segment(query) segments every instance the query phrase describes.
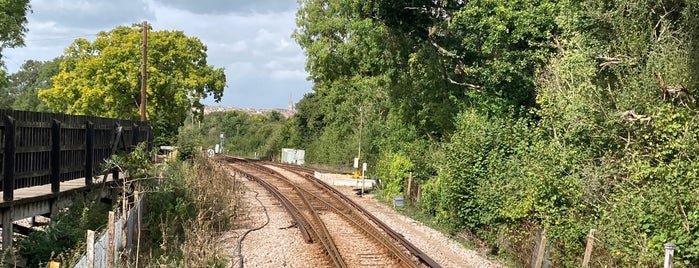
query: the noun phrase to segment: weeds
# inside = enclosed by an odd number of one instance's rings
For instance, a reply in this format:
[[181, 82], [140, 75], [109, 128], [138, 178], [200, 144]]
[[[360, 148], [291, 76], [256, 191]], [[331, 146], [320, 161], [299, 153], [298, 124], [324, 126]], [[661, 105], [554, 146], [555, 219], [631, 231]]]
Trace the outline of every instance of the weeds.
[[236, 216], [238, 205], [237, 185], [221, 164], [209, 159], [195, 157], [191, 160], [170, 162], [155, 169], [161, 177], [158, 181], [150, 180], [143, 184], [150, 191], [145, 217], [147, 238], [145, 242], [150, 245], [150, 252], [145, 252], [149, 259], [150, 264], [165, 264], [169, 266], [202, 267], [225, 267], [229, 261], [223, 252], [220, 242], [221, 234], [231, 229], [233, 220]]

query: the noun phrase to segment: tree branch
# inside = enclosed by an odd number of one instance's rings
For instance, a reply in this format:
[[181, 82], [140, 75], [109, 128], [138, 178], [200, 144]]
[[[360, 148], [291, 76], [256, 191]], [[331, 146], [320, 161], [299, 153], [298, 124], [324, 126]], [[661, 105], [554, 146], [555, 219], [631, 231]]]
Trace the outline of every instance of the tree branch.
[[479, 92], [480, 92], [481, 86], [476, 85], [468, 83], [459, 82], [452, 79], [448, 77], [446, 77], [447, 81], [448, 81], [452, 84], [453, 84], [470, 88], [471, 89], [473, 89]]

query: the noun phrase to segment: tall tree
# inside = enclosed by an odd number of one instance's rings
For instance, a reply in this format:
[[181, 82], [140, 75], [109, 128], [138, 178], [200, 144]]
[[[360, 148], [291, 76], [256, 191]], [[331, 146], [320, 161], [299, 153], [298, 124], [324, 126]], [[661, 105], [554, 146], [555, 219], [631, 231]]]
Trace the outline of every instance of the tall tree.
[[[85, 39], [77, 39], [65, 51], [59, 74], [54, 77], [53, 88], [39, 91], [39, 96], [49, 107], [51, 111], [129, 119], [137, 119], [139, 114], [140, 91], [141, 41], [141, 25], [134, 24], [132, 27], [120, 26], [110, 31], [98, 33], [96, 40], [92, 42]], [[207, 64], [207, 48], [197, 37], [188, 37], [181, 31], [155, 31], [148, 34], [148, 49], [147, 116], [155, 130], [156, 142], [171, 142], [174, 134], [189, 114], [200, 115], [203, 111], [202, 99], [211, 95], [216, 102], [220, 101], [226, 82], [224, 70]]]
[[52, 77], [59, 73], [59, 66], [62, 58], [58, 57], [50, 61], [45, 62], [33, 60], [28, 60], [21, 66], [19, 71], [9, 76], [8, 81], [9, 83], [7, 89], [8, 95], [5, 100], [10, 108], [18, 110], [45, 112], [49, 110], [47, 106], [38, 97], [38, 90], [51, 88], [53, 84]]
[[29, 0], [4, 0], [0, 2], [0, 59], [2, 56], [2, 48], [12, 48], [24, 45], [24, 35], [28, 29], [26, 27], [27, 22], [26, 15], [30, 10]]
[[2, 0], [0, 3], [0, 99], [0, 108], [8, 108], [7, 98], [9, 94], [6, 92], [5, 88], [7, 84], [6, 71], [3, 59], [3, 48], [12, 48], [22, 46], [24, 45], [24, 35], [28, 29], [26, 27], [27, 22], [26, 15], [30, 10], [29, 0]]

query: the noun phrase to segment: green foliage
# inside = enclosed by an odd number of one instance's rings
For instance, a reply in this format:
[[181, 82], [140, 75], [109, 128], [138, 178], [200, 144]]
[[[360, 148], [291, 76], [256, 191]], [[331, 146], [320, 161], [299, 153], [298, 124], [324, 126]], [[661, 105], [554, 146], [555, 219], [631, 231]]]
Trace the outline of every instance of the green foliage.
[[379, 164], [376, 168], [377, 170], [376, 175], [381, 179], [382, 187], [382, 193], [385, 200], [390, 200], [394, 197], [403, 193], [403, 186], [414, 166], [407, 158], [399, 153], [384, 153], [379, 160]]
[[[185, 227], [182, 222], [195, 217], [197, 213], [197, 209], [195, 201], [189, 194], [186, 184], [186, 179], [187, 169], [191, 167], [191, 162], [187, 162], [175, 161], [165, 166], [162, 172], [163, 178], [158, 185], [152, 185], [158, 190], [148, 195], [148, 207], [144, 215], [144, 225], [148, 233], [149, 244], [154, 246], [155, 250], [153, 254], [157, 257], [163, 255], [173, 261], [183, 259], [181, 251], [178, 247], [168, 247], [167, 243], [181, 243], [184, 239]], [[158, 247], [154, 245], [166, 245], [163, 247]], [[166, 226], [162, 226], [163, 223], [169, 224]]]
[[27, 12], [31, 12], [30, 9], [29, 0], [5, 0], [0, 2], [0, 27], [0, 60], [2, 57], [2, 49], [9, 48], [19, 47], [24, 45], [24, 35], [28, 30], [26, 27], [27, 21], [26, 16]]
[[273, 111], [263, 115], [250, 115], [242, 111], [232, 111], [228, 112], [216, 112], [208, 114], [204, 116], [199, 134], [203, 137], [203, 145], [207, 148], [214, 148], [215, 145], [220, 143], [220, 134], [224, 134], [224, 145], [225, 153], [249, 157], [254, 157], [256, 152], [259, 158], [269, 160], [278, 159], [283, 147], [294, 147], [295, 143], [289, 139], [301, 139], [296, 134], [291, 132], [297, 131], [290, 124], [284, 116], [277, 111]]
[[[59, 73], [53, 79], [54, 83], [52, 88], [40, 91], [39, 96], [49, 107], [52, 111], [74, 114], [89, 115], [128, 119], [139, 118], [140, 88], [140, 69], [141, 25], [134, 25], [130, 27], [120, 26], [106, 32], [100, 32], [93, 42], [83, 39], [76, 39], [74, 43], [66, 49]], [[151, 31], [149, 35], [148, 50], [147, 117], [153, 124], [157, 142], [171, 143], [175, 132], [190, 113], [199, 113], [203, 111], [202, 99], [210, 95], [216, 101], [220, 101], [226, 81], [223, 69], [207, 65], [206, 46], [196, 37], [187, 37], [182, 31]]]
[[99, 202], [90, 201], [82, 199], [76, 196], [73, 205], [68, 209], [60, 213], [55, 221], [53, 219], [45, 230], [33, 232], [25, 239], [17, 241], [16, 246], [19, 254], [27, 260], [27, 267], [38, 267], [45, 266], [48, 262], [57, 257], [69, 260], [84, 247], [85, 237], [85, 229], [98, 230], [104, 227], [107, 221], [107, 216], [110, 206]]
[[126, 179], [134, 179], [145, 178], [149, 176], [148, 172], [153, 168], [153, 164], [151, 162], [151, 156], [156, 152], [149, 152], [146, 150], [147, 144], [146, 142], [141, 142], [135, 147], [133, 151], [127, 154], [121, 154], [113, 155], [108, 163], [104, 168], [106, 170], [117, 168], [123, 172], [125, 172]]
[[[674, 263], [680, 267], [695, 267], [699, 260], [696, 225], [699, 190], [696, 185], [697, 124], [696, 93], [699, 86], [699, 34], [699, 2], [679, 0], [655, 1], [570, 1], [489, 1], [359, 1], [301, 0], [295, 37], [308, 56], [307, 65], [316, 92], [305, 96], [281, 140], [292, 140], [307, 149], [307, 161], [349, 166], [357, 148], [386, 182], [386, 195], [401, 193], [406, 172], [412, 171], [422, 193], [418, 206], [456, 232], [468, 232], [478, 236], [521, 267], [527, 264], [533, 243], [532, 234], [544, 228], [550, 241], [550, 259], [555, 266], [572, 267], [580, 265], [587, 231], [596, 228], [595, 267], [655, 267], [661, 262], [664, 242], [678, 244]], [[358, 144], [358, 124], [363, 117], [362, 144]]]
[[27, 21], [26, 16], [27, 12], [31, 12], [29, 2], [29, 0], [5, 0], [0, 2], [0, 108], [7, 109], [12, 103], [11, 101], [13, 97], [7, 88], [9, 83], [6, 77], [7, 76], [2, 52], [4, 48], [12, 48], [24, 46], [24, 36], [28, 29], [26, 28]]
[[148, 248], [148, 261], [151, 265], [162, 264], [180, 267], [227, 267], [229, 261], [223, 252], [219, 235], [223, 232], [230, 230], [238, 208], [238, 187], [227, 172], [217, 163], [197, 156], [189, 161], [169, 161], [153, 170], [162, 176], [157, 180], [144, 181], [141, 186], [149, 191], [147, 206], [144, 213], [144, 243]]
[[511, 105], [516, 108], [521, 106], [534, 107], [534, 70], [544, 62], [553, 50], [551, 38], [558, 31], [553, 17], [557, 10], [556, 1], [522, 1], [518, 0], [502, 1], [483, 0], [481, 1], [469, 1], [459, 10], [455, 12], [446, 29], [438, 28], [439, 33], [445, 36], [439, 39], [451, 42], [448, 50], [455, 54], [459, 71], [469, 80], [481, 86], [482, 94], [473, 94], [489, 113], [508, 109]]
[[41, 112], [45, 112], [49, 111], [48, 107], [38, 98], [38, 94], [39, 90], [51, 88], [53, 85], [52, 77], [59, 73], [59, 66], [63, 58], [59, 57], [49, 61], [44, 62], [32, 60], [28, 60], [21, 66], [19, 71], [13, 74], [8, 77], [9, 83], [7, 89], [8, 95], [5, 101], [10, 109]]
[[194, 125], [185, 125], [180, 127], [177, 139], [177, 158], [181, 160], [189, 160], [193, 158], [198, 154], [202, 153], [199, 148], [202, 146], [202, 136], [200, 132], [196, 129]]

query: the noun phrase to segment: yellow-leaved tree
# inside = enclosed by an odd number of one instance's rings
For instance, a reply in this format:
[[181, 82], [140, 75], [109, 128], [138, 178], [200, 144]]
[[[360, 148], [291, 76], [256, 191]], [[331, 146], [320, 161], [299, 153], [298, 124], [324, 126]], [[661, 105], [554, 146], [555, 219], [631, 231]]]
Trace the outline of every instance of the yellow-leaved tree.
[[[142, 25], [135, 24], [130, 27], [120, 26], [108, 31], [98, 33], [96, 40], [77, 39], [65, 51], [59, 74], [53, 78], [53, 88], [39, 91], [39, 96], [52, 111], [72, 114], [98, 116], [126, 119], [139, 119], [141, 69]], [[181, 31], [151, 31], [148, 35], [147, 117], [154, 130], [157, 143], [170, 143], [190, 112], [195, 116], [200, 115], [203, 111], [202, 99], [210, 95], [217, 103], [221, 99], [226, 82], [224, 70], [207, 64], [207, 48], [197, 37], [188, 37]]]

